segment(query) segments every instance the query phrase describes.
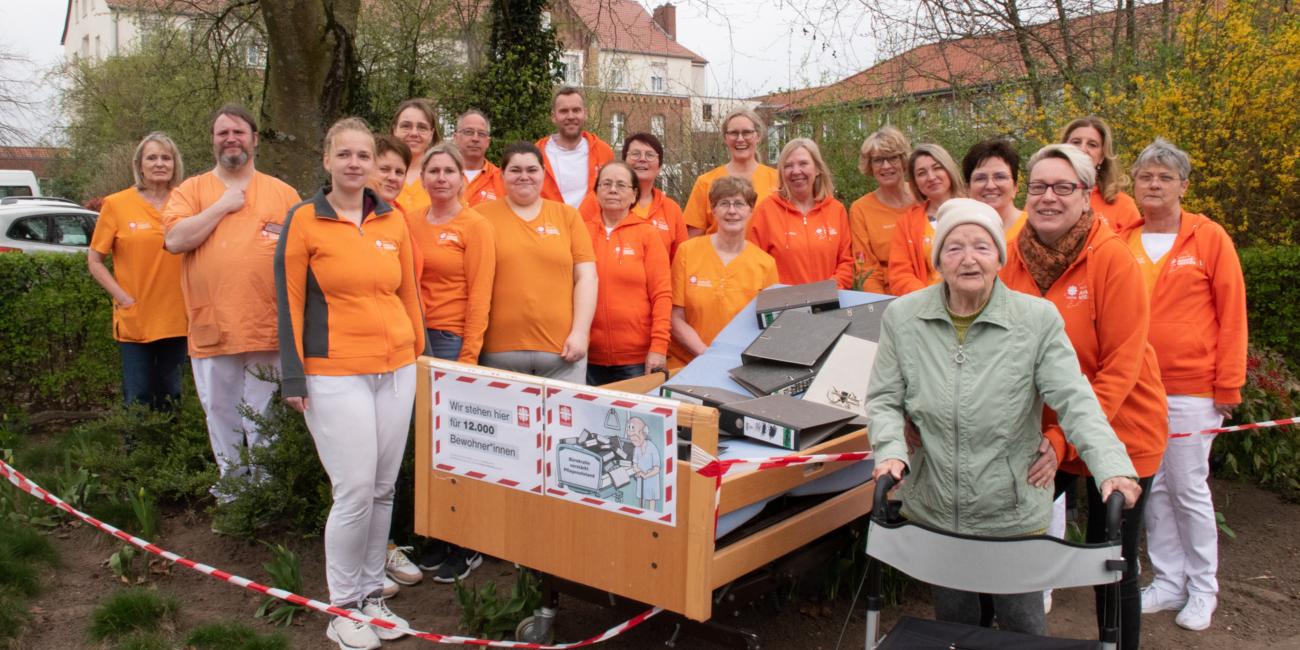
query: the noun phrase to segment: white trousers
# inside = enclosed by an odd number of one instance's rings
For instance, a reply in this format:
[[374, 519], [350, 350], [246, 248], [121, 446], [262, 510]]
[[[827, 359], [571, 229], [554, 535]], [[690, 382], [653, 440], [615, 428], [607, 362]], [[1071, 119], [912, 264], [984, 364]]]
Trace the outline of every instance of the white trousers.
[[[1209, 595], [1217, 594], [1218, 532], [1211, 492], [1207, 482], [1209, 471], [1209, 453], [1215, 436], [1197, 434], [1186, 437], [1170, 439], [1160, 468], [1154, 478], [1144, 513], [1149, 557], [1155, 574], [1153, 584], [1168, 595], [1179, 596], [1192, 592]], [[1168, 398], [1170, 433], [1193, 432], [1221, 426], [1224, 418], [1215, 411], [1212, 398], [1170, 394]]]
[[279, 372], [279, 353], [272, 351], [263, 351], [191, 359], [196, 391], [205, 412], [211, 446], [221, 477], [246, 475], [251, 470], [241, 461], [241, 451], [246, 443], [249, 450], [263, 443], [262, 437], [252, 421], [242, 416], [240, 412], [241, 405], [246, 404], [255, 412], [264, 414], [277, 387], [276, 383], [262, 381], [255, 376], [259, 365]]
[[382, 589], [388, 537], [396, 482], [412, 417], [416, 383], [414, 363], [389, 373], [345, 376], [306, 375], [308, 407], [304, 415], [321, 461], [331, 481], [333, 502], [325, 528], [326, 576], [332, 605], [351, 606], [369, 594]]

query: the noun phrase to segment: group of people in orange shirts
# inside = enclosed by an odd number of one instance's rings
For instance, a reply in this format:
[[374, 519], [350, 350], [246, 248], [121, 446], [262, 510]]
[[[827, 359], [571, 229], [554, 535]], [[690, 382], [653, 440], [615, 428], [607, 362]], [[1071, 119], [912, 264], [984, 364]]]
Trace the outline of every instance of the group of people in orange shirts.
[[[1006, 140], [982, 141], [965, 156], [962, 168], [938, 145], [911, 146], [899, 130], [885, 127], [863, 141], [859, 168], [879, 185], [845, 211], [817, 143], [801, 137], [783, 145], [775, 169], [758, 161], [765, 125], [753, 111], [738, 109], [721, 122], [729, 161], [698, 177], [684, 210], [655, 185], [667, 157], [660, 139], [646, 132], [627, 136], [618, 161], [609, 145], [585, 129], [586, 105], [579, 90], [564, 87], [553, 97], [553, 135], [505, 147], [499, 167], [486, 159], [492, 131], [488, 116], [474, 109], [458, 116], [449, 141], [441, 140], [433, 103], [415, 98], [399, 105], [388, 134], [377, 134], [355, 117], [338, 121], [326, 134], [322, 164], [330, 181], [305, 202], [287, 184], [254, 169], [258, 130], [252, 113], [234, 104], [218, 109], [211, 124], [215, 168], [185, 180], [179, 152], [166, 134], [150, 133], [136, 149], [134, 186], [105, 199], [87, 263], [114, 301], [114, 334], [122, 348], [125, 400], [163, 408], [179, 396], [179, 367], [188, 353], [221, 476], [257, 478], [242, 451], [264, 443], [239, 406], [264, 412], [277, 387], [258, 367], [279, 369], [283, 399], [305, 416], [335, 496], [324, 536], [331, 603], [405, 625], [384, 603], [398, 583], [417, 583], [422, 574], [388, 538], [394, 490], [415, 394], [414, 362], [421, 354], [581, 383], [602, 384], [683, 365], [699, 354], [758, 291], [772, 284], [836, 280], [840, 287], [900, 295], [937, 282], [931, 251], [935, 212], [949, 198], [968, 196], [991, 205], [1002, 218], [1010, 245], [1003, 282], [1055, 302], [1097, 394], [1119, 433], [1206, 427], [1231, 410], [1244, 379], [1245, 315], [1241, 273], [1232, 244], [1219, 226], [1178, 206], [1187, 185], [1186, 155], [1172, 147], [1136, 170], [1139, 202], [1125, 194], [1109, 127], [1095, 116], [1074, 121], [1061, 137], [1091, 161], [1096, 181], [1074, 184], [1089, 198], [1069, 225], [1059, 204], [1078, 199], [1063, 180], [1030, 185], [1028, 211], [1017, 209], [1020, 157]], [[1142, 597], [1143, 609], [1181, 606], [1217, 592], [1205, 528], [1208, 437], [1195, 437], [1177, 472], [1156, 473], [1173, 452], [1134, 444], [1129, 450], [1147, 482], [1148, 521], [1163, 528], [1168, 558], [1156, 563], [1157, 581]], [[472, 551], [443, 545], [421, 566], [446, 583], [468, 574], [482, 560]], [[374, 648], [395, 632], [336, 617], [326, 633], [343, 648]], [[1193, 401], [1177, 415], [1166, 390]], [[1064, 470], [1072, 460], [1063, 445], [1057, 455]], [[1187, 472], [1200, 472], [1200, 486], [1187, 486]], [[1200, 533], [1186, 533], [1182, 521], [1194, 521]]]

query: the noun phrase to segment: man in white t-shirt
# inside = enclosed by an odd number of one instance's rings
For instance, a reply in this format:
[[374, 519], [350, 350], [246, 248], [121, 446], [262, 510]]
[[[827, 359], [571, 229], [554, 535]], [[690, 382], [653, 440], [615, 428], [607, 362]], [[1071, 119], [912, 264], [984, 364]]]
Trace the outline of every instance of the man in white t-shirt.
[[545, 199], [563, 202], [577, 208], [592, 189], [591, 184], [599, 167], [614, 159], [612, 148], [597, 136], [583, 129], [587, 117], [584, 98], [576, 88], [564, 87], [554, 97], [551, 118], [557, 129], [555, 134], [543, 138], [535, 144], [542, 153], [545, 177], [541, 195]]

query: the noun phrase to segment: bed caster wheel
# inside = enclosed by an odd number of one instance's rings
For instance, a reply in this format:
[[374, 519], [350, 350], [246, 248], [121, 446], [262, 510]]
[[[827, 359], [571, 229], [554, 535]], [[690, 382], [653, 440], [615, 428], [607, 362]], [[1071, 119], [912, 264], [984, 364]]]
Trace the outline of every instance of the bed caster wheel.
[[553, 626], [554, 618], [534, 615], [527, 617], [520, 622], [516, 628], [515, 633], [516, 640], [529, 643], [552, 644], [554, 640], [554, 633]]

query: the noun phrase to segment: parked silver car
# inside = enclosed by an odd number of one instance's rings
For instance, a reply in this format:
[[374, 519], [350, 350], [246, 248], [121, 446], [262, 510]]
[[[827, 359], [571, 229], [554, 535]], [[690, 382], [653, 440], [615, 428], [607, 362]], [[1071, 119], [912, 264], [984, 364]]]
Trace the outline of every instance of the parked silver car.
[[87, 251], [94, 229], [98, 214], [66, 199], [43, 197], [11, 197], [0, 198], [0, 252], [38, 252], [79, 253]]

